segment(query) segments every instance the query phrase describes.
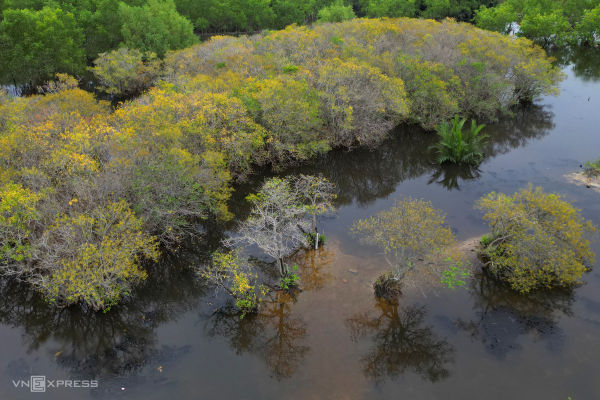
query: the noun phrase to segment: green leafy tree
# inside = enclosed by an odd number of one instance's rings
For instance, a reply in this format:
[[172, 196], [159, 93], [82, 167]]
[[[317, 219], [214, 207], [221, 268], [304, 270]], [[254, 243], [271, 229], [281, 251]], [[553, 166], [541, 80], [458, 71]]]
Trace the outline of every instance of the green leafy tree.
[[414, 17], [417, 12], [417, 5], [416, 0], [369, 0], [366, 11], [366, 15], [370, 17]]
[[409, 198], [399, 201], [391, 208], [366, 219], [357, 221], [352, 228], [352, 232], [360, 236], [364, 242], [375, 245], [383, 249], [386, 255], [392, 258], [388, 260], [393, 269], [380, 277], [375, 284], [376, 293], [381, 296], [394, 295], [399, 291], [399, 283], [406, 273], [415, 267], [419, 259], [438, 254], [444, 249], [454, 243], [454, 237], [450, 228], [444, 225], [445, 217], [442, 212], [433, 208], [431, 202]]
[[577, 25], [575, 30], [576, 34], [576, 38], [582, 43], [590, 45], [594, 45], [600, 41], [600, 4], [594, 8], [589, 10], [585, 10], [583, 17]]
[[338, 0], [333, 4], [323, 8], [318, 12], [318, 22], [341, 22], [352, 19], [356, 17], [351, 5], [344, 5], [343, 0]]
[[0, 81], [7, 83], [26, 84], [33, 86], [46, 80], [53, 78], [55, 73], [68, 73], [74, 75], [83, 72], [85, 68], [84, 36], [73, 15], [58, 8], [45, 7], [38, 11], [26, 9], [13, 10], [9, 9], [4, 11], [2, 21], [0, 25], [0, 46], [2, 53], [0, 60]]
[[129, 6], [124, 3], [120, 3], [119, 10], [122, 21], [121, 31], [123, 38], [123, 42], [127, 47], [137, 49], [143, 52], [152, 52], [161, 57], [169, 50], [180, 49], [194, 44], [197, 40], [194, 34], [192, 23], [186, 18], [178, 14], [173, 0], [149, 0], [146, 4], [140, 7]]
[[488, 8], [484, 6], [476, 12], [475, 23], [480, 27], [484, 29], [506, 33], [510, 32], [512, 28], [512, 23], [518, 20], [517, 13], [510, 2], [506, 2], [494, 7]]
[[107, 93], [121, 97], [126, 96], [136, 95], [149, 88], [156, 80], [159, 76], [160, 70], [160, 64], [156, 59], [154, 54], [142, 54], [139, 50], [133, 49], [128, 49], [124, 47], [107, 53], [102, 53], [99, 58], [94, 61], [94, 66], [91, 70], [99, 81], [101, 89]]
[[581, 216], [579, 211], [556, 194], [546, 194], [539, 186], [535, 191], [531, 185], [511, 196], [493, 192], [481, 198], [476, 207], [485, 211], [484, 219], [488, 222], [491, 232], [491, 237], [481, 242], [486, 244], [481, 251], [483, 256], [487, 259], [486, 266], [493, 275], [506, 282], [515, 290], [523, 293], [542, 288], [571, 287], [579, 283], [588, 265], [592, 265], [594, 257], [587, 234], [595, 232], [596, 228]]
[[522, 18], [520, 28], [519, 35], [527, 37], [533, 40], [544, 41], [548, 42], [551, 40], [556, 43], [563, 41], [567, 32], [570, 28], [570, 25], [566, 17], [559, 11], [555, 11], [548, 14], [527, 14]]
[[[117, 48], [123, 39], [121, 31], [122, 21], [119, 11], [119, 0], [92, 0], [94, 9], [90, 13], [89, 18], [83, 26], [86, 38], [85, 42], [87, 58], [90, 60], [94, 59], [101, 53]], [[132, 1], [126, 1], [129, 5]], [[80, 26], [82, 21], [78, 20]]]

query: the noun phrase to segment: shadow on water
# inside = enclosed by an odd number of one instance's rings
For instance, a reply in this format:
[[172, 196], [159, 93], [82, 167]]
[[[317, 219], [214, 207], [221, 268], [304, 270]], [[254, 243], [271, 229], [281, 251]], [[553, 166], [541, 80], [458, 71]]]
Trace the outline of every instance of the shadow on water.
[[[477, 168], [449, 164], [439, 165], [435, 162], [435, 154], [429, 149], [437, 140], [437, 135], [432, 132], [426, 132], [415, 126], [408, 127], [403, 126], [390, 133], [390, 138], [374, 150], [361, 148], [351, 151], [335, 150], [317, 159], [316, 162], [285, 173], [322, 174], [336, 185], [339, 191], [338, 204], [343, 205], [356, 202], [360, 205], [365, 206], [380, 198], [385, 197], [394, 192], [399, 183], [425, 175], [430, 175], [429, 183], [441, 185], [450, 190], [460, 188], [460, 182], [479, 178], [479, 172]], [[516, 148], [524, 146], [530, 141], [543, 137], [554, 127], [552, 113], [542, 106], [533, 105], [516, 109], [510, 117], [504, 118], [499, 122], [485, 128], [489, 138], [484, 150], [484, 163], [488, 160]]]
[[[48, 357], [75, 379], [98, 379], [135, 377], [146, 364], [160, 364], [177, 359], [190, 351], [189, 345], [177, 346], [160, 345], [155, 333], [159, 326], [175, 319], [186, 311], [198, 307], [205, 290], [194, 277], [194, 271], [184, 266], [180, 266], [172, 259], [165, 259], [163, 262], [150, 268], [148, 279], [127, 299], [106, 313], [86, 311], [80, 307], [56, 308], [46, 303], [42, 297], [27, 286], [14, 280], [0, 280], [0, 322], [5, 325], [21, 328], [22, 345], [28, 353], [44, 349], [49, 352]], [[10, 361], [6, 370], [17, 379], [32, 373], [42, 373], [46, 371], [38, 371], [23, 358]], [[105, 383], [97, 391], [110, 392], [120, 390]]]
[[521, 350], [520, 337], [524, 335], [533, 335], [535, 339], [543, 341], [549, 350], [558, 351], [564, 346], [564, 334], [556, 320], [562, 315], [571, 316], [574, 299], [572, 291], [553, 290], [549, 291], [538, 291], [534, 293], [522, 295], [517, 293], [480, 272], [473, 280], [471, 286], [474, 303], [475, 318], [469, 321], [458, 320], [457, 325], [460, 329], [470, 334], [473, 340], [478, 340], [483, 344], [487, 352], [499, 359], [504, 359], [509, 352]]
[[356, 314], [347, 319], [346, 324], [350, 332], [351, 339], [356, 342], [366, 338], [371, 343], [370, 350], [361, 359], [365, 376], [376, 381], [382, 381], [386, 378], [393, 379], [409, 371], [419, 374], [423, 378], [433, 382], [441, 380], [449, 376], [448, 366], [454, 361], [454, 349], [447, 341], [436, 336], [431, 327], [425, 325], [426, 308], [414, 306], [402, 307], [383, 300], [379, 300], [372, 311]]
[[221, 311], [206, 320], [206, 330], [209, 337], [224, 337], [235, 352], [239, 355], [246, 353], [258, 355], [266, 364], [272, 376], [278, 380], [291, 377], [301, 364], [309, 348], [305, 343], [307, 334], [307, 325], [302, 319], [292, 313], [292, 306], [295, 302], [295, 298], [291, 295], [281, 292], [276, 292], [271, 299], [265, 302], [260, 313], [256, 315], [249, 315], [244, 318], [240, 318], [240, 314]]

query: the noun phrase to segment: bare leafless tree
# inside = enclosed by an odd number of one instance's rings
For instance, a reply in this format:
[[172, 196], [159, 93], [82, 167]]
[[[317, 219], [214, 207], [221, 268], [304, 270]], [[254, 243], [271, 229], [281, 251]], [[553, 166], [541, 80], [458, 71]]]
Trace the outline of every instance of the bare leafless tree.
[[283, 260], [299, 248], [307, 245], [307, 238], [305, 233], [309, 228], [310, 224], [306, 219], [306, 209], [298, 192], [289, 179], [273, 178], [266, 181], [259, 192], [247, 198], [253, 203], [253, 210], [247, 220], [240, 225], [238, 235], [225, 241], [227, 245], [234, 245], [238, 244], [255, 245], [277, 261], [282, 277], [289, 272]]
[[294, 185], [302, 200], [305, 205], [307, 211], [311, 217], [311, 232], [314, 232], [315, 242], [315, 249], [318, 249], [319, 243], [319, 234], [317, 224], [317, 216], [334, 210], [334, 206], [333, 202], [336, 198], [335, 189], [335, 185], [325, 178], [320, 176], [305, 175], [301, 174], [294, 181]]

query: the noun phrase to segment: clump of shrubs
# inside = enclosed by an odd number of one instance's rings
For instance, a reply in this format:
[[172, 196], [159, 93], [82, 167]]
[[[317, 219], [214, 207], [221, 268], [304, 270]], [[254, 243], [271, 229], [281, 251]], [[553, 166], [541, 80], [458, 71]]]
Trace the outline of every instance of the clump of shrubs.
[[240, 318], [244, 318], [247, 314], [256, 312], [268, 292], [268, 288], [265, 285], [258, 283], [258, 276], [246, 259], [240, 257], [237, 252], [218, 252], [213, 254], [212, 261], [208, 266], [199, 273], [202, 278], [219, 290], [225, 291], [233, 298], [235, 307], [240, 313]]
[[596, 231], [595, 227], [581, 216], [580, 212], [559, 195], [546, 193], [539, 187], [534, 190], [531, 185], [511, 196], [493, 192], [481, 198], [476, 206], [485, 212], [484, 219], [488, 222], [491, 232], [481, 240], [481, 253], [488, 271], [497, 278], [508, 283], [514, 290], [525, 293], [539, 289], [549, 289], [557, 287], [570, 288], [580, 283], [583, 275], [594, 262], [594, 254], [590, 247], [589, 235]]
[[383, 249], [388, 258], [391, 265], [391, 270], [387, 271], [376, 280], [374, 287], [376, 295], [390, 300], [398, 296], [401, 292], [401, 281], [405, 274], [417, 267], [423, 267], [422, 261], [440, 254], [448, 247], [454, 243], [454, 236], [450, 228], [445, 225], [445, 215], [440, 211], [434, 208], [430, 202], [422, 200], [408, 198], [398, 202], [391, 208], [366, 219], [357, 221], [352, 228], [352, 232], [360, 236], [364, 242], [375, 245]]
[[595, 161], [587, 161], [583, 166], [583, 173], [585, 177], [589, 180], [595, 179], [599, 177], [600, 177], [600, 159], [599, 159]]
[[143, 53], [138, 50], [121, 47], [119, 49], [100, 54], [98, 58], [94, 61], [94, 67], [90, 68], [98, 81], [100, 90], [119, 98], [137, 95], [148, 89], [156, 82], [160, 75], [161, 68], [161, 64], [154, 53]]

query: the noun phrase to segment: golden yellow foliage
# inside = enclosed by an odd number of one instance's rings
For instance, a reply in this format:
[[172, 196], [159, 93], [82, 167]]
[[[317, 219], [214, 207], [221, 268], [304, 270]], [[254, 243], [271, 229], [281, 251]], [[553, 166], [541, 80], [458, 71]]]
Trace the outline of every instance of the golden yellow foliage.
[[485, 211], [484, 219], [488, 221], [491, 231], [491, 237], [487, 238], [482, 253], [488, 260], [487, 265], [492, 273], [509, 283], [513, 289], [524, 293], [540, 288], [571, 287], [579, 283], [588, 266], [593, 264], [594, 254], [591, 250], [588, 235], [596, 231], [595, 227], [581, 216], [578, 210], [562, 199], [560, 195], [544, 193], [541, 187], [534, 189], [531, 185], [511, 196], [493, 192], [481, 198], [476, 206]]

